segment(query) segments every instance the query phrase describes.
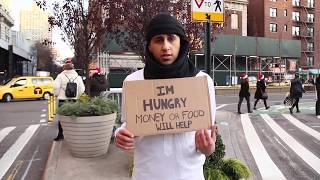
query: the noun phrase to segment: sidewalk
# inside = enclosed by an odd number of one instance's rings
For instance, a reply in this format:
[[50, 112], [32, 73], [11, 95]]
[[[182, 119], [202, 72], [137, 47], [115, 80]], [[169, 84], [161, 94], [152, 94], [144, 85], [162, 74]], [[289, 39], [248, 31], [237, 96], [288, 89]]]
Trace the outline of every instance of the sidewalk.
[[95, 180], [103, 180], [107, 179], [114, 180], [130, 180], [128, 173], [128, 158], [125, 152], [122, 151], [115, 147], [113, 143], [110, 144], [108, 153], [102, 156], [91, 158], [77, 158], [72, 156], [69, 151], [65, 142], [63, 141], [53, 141], [53, 143], [49, 155], [44, 173], [42, 179], [45, 180], [68, 180], [73, 179], [82, 180], [86, 180], [90, 179]]
[[[65, 142], [63, 141], [54, 141], [51, 148], [43, 176], [42, 180], [68, 180], [72, 179], [83, 180], [106, 180], [104, 179], [113, 180], [130, 180], [128, 173], [128, 157], [126, 153], [115, 147], [113, 143], [110, 144], [108, 153], [105, 155], [93, 158], [77, 158], [72, 156], [69, 151]], [[219, 133], [221, 134], [223, 141], [226, 146], [226, 157], [235, 157], [245, 162], [246, 162], [238, 144], [238, 138], [235, 133], [239, 127], [235, 125], [231, 126], [231, 121], [237, 121], [237, 116], [233, 113], [225, 111], [218, 111], [216, 119], [219, 129]]]

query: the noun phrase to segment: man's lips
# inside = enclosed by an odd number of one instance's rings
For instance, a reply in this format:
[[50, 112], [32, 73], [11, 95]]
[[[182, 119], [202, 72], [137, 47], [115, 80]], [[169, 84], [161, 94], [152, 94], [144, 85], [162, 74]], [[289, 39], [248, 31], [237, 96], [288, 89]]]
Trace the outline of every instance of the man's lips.
[[160, 56], [161, 58], [165, 60], [169, 60], [172, 56], [171, 54], [164, 54]]

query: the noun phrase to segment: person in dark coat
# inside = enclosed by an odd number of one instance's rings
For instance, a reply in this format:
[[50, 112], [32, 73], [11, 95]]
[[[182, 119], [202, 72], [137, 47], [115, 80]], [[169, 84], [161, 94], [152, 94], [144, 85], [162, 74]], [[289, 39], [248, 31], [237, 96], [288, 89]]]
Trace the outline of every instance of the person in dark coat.
[[268, 97], [266, 93], [266, 87], [264, 77], [264, 75], [260, 73], [258, 75], [258, 80], [256, 84], [256, 89], [255, 96], [254, 96], [256, 100], [254, 104], [254, 108], [252, 109], [256, 110], [256, 106], [260, 99], [264, 101], [265, 108], [268, 109], [271, 107], [269, 106], [267, 106], [267, 101], [266, 101]]
[[295, 106], [298, 114], [300, 112], [299, 107], [299, 100], [302, 96], [302, 94], [304, 91], [302, 84], [302, 82], [299, 77], [300, 76], [296, 74], [294, 79], [292, 80], [291, 81], [290, 93], [290, 97], [294, 99], [294, 102], [291, 108], [289, 108], [291, 114], [293, 113], [293, 109]]
[[241, 77], [242, 81], [241, 82], [241, 86], [239, 94], [238, 110], [238, 114], [242, 114], [241, 109], [241, 105], [244, 98], [246, 99], [247, 103], [247, 105], [248, 113], [252, 113], [250, 106], [250, 97], [249, 86], [248, 75], [246, 74]]
[[101, 92], [106, 91], [108, 88], [108, 84], [106, 76], [102, 74], [101, 69], [102, 68], [97, 67], [97, 68], [89, 70], [89, 74], [90, 92], [90, 97], [94, 97], [99, 96]]
[[319, 116], [320, 114], [320, 74], [319, 74], [316, 79], [315, 83], [317, 96], [316, 107], [316, 115]]

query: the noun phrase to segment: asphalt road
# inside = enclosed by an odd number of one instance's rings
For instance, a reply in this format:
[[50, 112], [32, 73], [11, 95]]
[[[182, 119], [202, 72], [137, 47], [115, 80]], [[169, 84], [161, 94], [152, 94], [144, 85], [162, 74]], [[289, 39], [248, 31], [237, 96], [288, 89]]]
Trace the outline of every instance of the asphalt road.
[[16, 101], [18, 102], [0, 103], [0, 179], [7, 180], [19, 179], [20, 180], [36, 180], [41, 179], [51, 146], [56, 130], [55, 124], [47, 123], [47, 106], [46, 101]]
[[[241, 160], [247, 164], [253, 173], [253, 179], [294, 179], [298, 180], [303, 179], [320, 179], [320, 119], [315, 116], [315, 94], [305, 94], [300, 104], [301, 113], [297, 113], [294, 109], [294, 114], [290, 115], [288, 108], [282, 104], [285, 94], [269, 94], [269, 104], [271, 108], [267, 110], [263, 107], [263, 103], [258, 104], [258, 109], [252, 113], [239, 115], [237, 113], [237, 106], [238, 96], [217, 96], [217, 103], [218, 111], [216, 120], [224, 143], [226, 147], [226, 157], [233, 157]], [[242, 106], [242, 112], [246, 112], [246, 101]], [[253, 103], [253, 98], [250, 102]]]
[[[269, 110], [265, 110], [262, 103], [258, 103], [258, 110], [250, 114], [237, 115], [237, 106], [238, 96], [217, 96], [217, 107], [218, 111], [216, 120], [226, 148], [226, 157], [234, 157], [241, 160], [248, 165], [253, 173], [253, 179], [320, 179], [320, 120], [314, 114], [315, 94], [305, 94], [300, 105], [301, 113], [289, 114], [288, 107], [283, 106], [282, 102], [285, 96], [284, 94], [269, 94], [268, 104], [272, 106]], [[36, 180], [41, 179], [52, 141], [57, 132], [56, 123], [47, 123], [46, 110], [46, 101], [18, 101], [20, 102], [0, 103], [0, 179], [9, 180], [17, 179], [28, 180]], [[245, 101], [242, 106], [242, 112], [246, 111]]]

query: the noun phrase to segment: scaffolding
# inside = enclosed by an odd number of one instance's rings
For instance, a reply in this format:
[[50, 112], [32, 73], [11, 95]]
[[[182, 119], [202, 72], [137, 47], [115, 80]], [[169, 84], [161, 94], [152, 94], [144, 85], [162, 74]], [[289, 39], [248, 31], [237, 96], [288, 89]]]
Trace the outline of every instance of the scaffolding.
[[[245, 73], [251, 76], [255, 76], [256, 78], [258, 72], [262, 72], [267, 76], [271, 77], [273, 81], [277, 81], [280, 82], [284, 80], [287, 73], [296, 70], [288, 67], [289, 62], [297, 63], [301, 56], [301, 41], [295, 40], [287, 40], [245, 36], [227, 35], [218, 35], [215, 39], [212, 52], [211, 64], [211, 68], [214, 80], [220, 85], [233, 85], [237, 84], [238, 78], [241, 74]], [[197, 68], [204, 69], [204, 55], [201, 53], [196, 53], [194, 59]]]

